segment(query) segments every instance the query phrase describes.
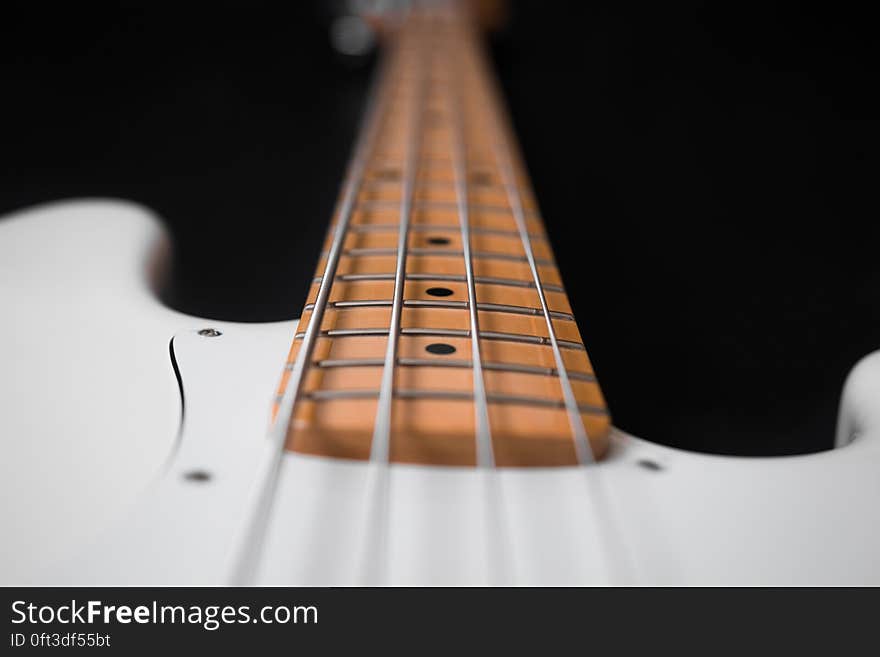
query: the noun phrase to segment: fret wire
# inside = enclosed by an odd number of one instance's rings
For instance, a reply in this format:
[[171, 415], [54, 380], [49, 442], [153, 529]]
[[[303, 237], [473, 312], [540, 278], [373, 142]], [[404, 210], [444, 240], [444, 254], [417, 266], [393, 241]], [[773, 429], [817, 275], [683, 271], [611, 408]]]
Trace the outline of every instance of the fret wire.
[[[525, 365], [514, 363], [490, 362], [482, 362], [482, 368], [486, 371], [495, 371], [505, 373], [528, 374], [547, 376], [558, 376], [556, 368]], [[471, 360], [456, 360], [425, 358], [408, 358], [400, 357], [397, 366], [412, 367], [470, 368], [471, 368]], [[313, 365], [322, 368], [371, 367], [381, 366], [385, 361], [380, 358], [349, 358], [347, 359], [327, 359], [316, 361]], [[584, 382], [595, 383], [597, 378], [591, 374], [573, 371], [567, 372], [571, 379]]]
[[392, 309], [379, 397], [377, 405], [370, 454], [371, 462], [388, 463], [390, 454], [391, 414], [398, 341], [401, 324], [411, 209], [414, 201], [415, 182], [418, 171], [424, 107], [426, 103], [428, 74], [426, 70], [430, 65], [429, 53], [421, 51], [419, 55], [419, 82], [415, 89], [415, 96], [412, 100], [407, 146], [399, 214], [399, 229]]
[[[424, 178], [419, 178], [416, 183], [416, 189], [421, 192], [423, 188], [455, 189], [455, 181]], [[398, 181], [379, 178], [375, 178], [365, 181], [362, 189], [379, 188], [379, 189], [397, 184]], [[505, 192], [503, 185], [491, 184], [477, 184], [479, 191], [503, 193]], [[369, 201], [381, 201], [385, 199], [372, 199]], [[427, 201], [430, 199], [421, 199], [421, 201]]]
[[[354, 233], [389, 232], [398, 230], [399, 226], [396, 224], [354, 224], [349, 227], [349, 232]], [[459, 226], [453, 225], [412, 224], [410, 227], [410, 232], [450, 232], [459, 230]], [[519, 237], [518, 231], [510, 231], [502, 229], [484, 228], [471, 226], [470, 230], [472, 234], [476, 234], [495, 235], [509, 237]], [[535, 233], [530, 233], [531, 238], [538, 241], [547, 240], [545, 236]]]
[[[359, 247], [346, 250], [344, 255], [350, 257], [389, 256], [397, 254], [397, 249], [381, 247]], [[464, 252], [444, 249], [414, 247], [408, 249], [408, 253], [415, 256], [452, 257], [464, 256]], [[498, 260], [516, 262], [528, 262], [527, 257], [499, 252], [477, 252], [471, 252], [471, 258], [485, 260]], [[555, 265], [551, 259], [537, 257], [536, 261], [539, 265], [550, 266]]]
[[[447, 95], [447, 101], [450, 107], [451, 124], [451, 150], [455, 191], [456, 196], [468, 295], [468, 308], [471, 330], [471, 339], [474, 412], [476, 433], [476, 461], [478, 467], [495, 468], [495, 460], [488, 406], [487, 394], [483, 372], [480, 341], [479, 317], [473, 266], [474, 253], [471, 249], [471, 241], [467, 176], [467, 154], [464, 144], [464, 120], [459, 79], [456, 85], [450, 85], [450, 91]], [[453, 53], [447, 53], [447, 57], [454, 57]]]
[[[522, 288], [534, 288], [534, 282], [494, 277], [487, 277], [475, 276], [474, 279], [477, 284], [495, 285]], [[433, 281], [466, 282], [466, 277], [462, 275], [446, 274], [411, 274], [406, 275], [406, 280], [417, 281]], [[385, 274], [343, 274], [338, 276], [339, 281], [373, 281], [394, 280], [394, 273]], [[548, 291], [564, 293], [564, 288], [558, 285], [544, 284], [544, 289]], [[313, 284], [321, 283], [321, 277], [314, 277]]]
[[[437, 157], [431, 154], [422, 154], [421, 161], [423, 165], [423, 169], [426, 173], [435, 168], [451, 167], [451, 159], [447, 158]], [[377, 153], [371, 156], [370, 162], [378, 168], [392, 164], [395, 157], [393, 153]], [[473, 168], [478, 169], [484, 169], [489, 167], [488, 161], [483, 160], [479, 160], [475, 163], [472, 162]]]
[[520, 234], [535, 284], [546, 323], [553, 352], [559, 374], [559, 380], [569, 418], [576, 455], [580, 464], [595, 463], [596, 459], [580, 413], [578, 403], [570, 381], [555, 330], [538, 269], [527, 227], [526, 219], [518, 184], [506, 135], [501, 123], [501, 104], [491, 91], [487, 91], [490, 103], [494, 106], [493, 126], [495, 134], [493, 147], [495, 158], [507, 191], [508, 202]]
[[[427, 187], [454, 188], [455, 181], [419, 178], [417, 181], [417, 187]], [[394, 184], [396, 181], [377, 178], [364, 181], [364, 188], [378, 187], [382, 187]], [[503, 192], [503, 187], [496, 185], [480, 185], [479, 187], [484, 190], [489, 190]]]
[[[500, 393], [491, 393], [486, 396], [487, 403], [532, 406], [561, 409], [566, 410], [568, 405], [564, 401], [541, 397]], [[325, 389], [303, 393], [302, 398], [311, 401], [324, 401], [354, 399], [374, 399], [381, 396], [380, 389]], [[434, 400], [469, 401], [474, 400], [474, 395], [468, 392], [445, 390], [428, 390], [406, 389], [397, 388], [393, 392], [393, 398], [409, 400], [427, 399]], [[578, 404], [579, 413], [595, 415], [608, 415], [607, 409], [589, 404]]]
[[[536, 308], [504, 304], [488, 303], [476, 303], [476, 310], [486, 312], [495, 312], [529, 316], [541, 315], [542, 311]], [[469, 304], [465, 301], [404, 300], [403, 305], [407, 307], [434, 309], [468, 309]], [[343, 300], [334, 302], [328, 302], [328, 307], [338, 309], [381, 307], [387, 307], [393, 305], [393, 300]], [[572, 314], [556, 311], [549, 312], [553, 318], [563, 321], [574, 321]], [[314, 304], [309, 303], [304, 307], [303, 311], [309, 311], [314, 308]]]
[[[418, 209], [431, 209], [457, 211], [457, 204], [445, 201], [413, 200], [412, 206]], [[398, 206], [400, 201], [389, 199], [363, 199], [358, 201], [358, 207], [366, 209], [377, 207]], [[470, 209], [480, 212], [485, 212], [501, 214], [506, 214], [511, 211], [503, 206], [469, 203]], [[533, 210], [523, 209], [524, 216], [534, 219], [538, 217], [537, 213]]]
[[[480, 335], [481, 339], [540, 345], [552, 345], [550, 338], [525, 334], [506, 333], [491, 331], [481, 331]], [[470, 338], [470, 330], [459, 329], [405, 328], [400, 328], [399, 335], [408, 335]], [[388, 335], [388, 329], [382, 328], [357, 328], [353, 329], [337, 329], [321, 330], [320, 337], [347, 337], [380, 336]], [[561, 348], [584, 351], [586, 347], [578, 342], [557, 339], [557, 343]], [[302, 340], [306, 333], [295, 333], [294, 340]]]
[[[429, 164], [438, 166], [451, 165], [451, 158], [444, 158], [441, 153], [428, 150], [424, 150], [420, 152]], [[400, 154], [393, 150], [389, 151], [382, 151], [375, 154], [375, 159], [380, 161], [397, 158]], [[484, 163], [491, 158], [491, 153], [480, 152], [475, 153], [477, 162]]]

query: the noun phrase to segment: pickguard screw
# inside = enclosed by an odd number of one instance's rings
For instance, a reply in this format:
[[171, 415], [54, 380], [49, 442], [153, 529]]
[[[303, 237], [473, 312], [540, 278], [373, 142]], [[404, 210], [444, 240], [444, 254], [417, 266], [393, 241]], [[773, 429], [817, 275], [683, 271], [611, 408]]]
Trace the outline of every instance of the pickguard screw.
[[202, 329], [198, 331], [198, 335], [206, 337], [217, 337], [222, 335], [222, 332], [212, 328], [205, 328], [207, 329]]
[[651, 471], [660, 471], [664, 468], [660, 464], [655, 461], [647, 459], [644, 459], [637, 461], [637, 465], [644, 469]]
[[202, 483], [210, 481], [212, 477], [210, 473], [203, 470], [193, 470], [188, 472], [184, 473], [184, 479], [191, 482]]

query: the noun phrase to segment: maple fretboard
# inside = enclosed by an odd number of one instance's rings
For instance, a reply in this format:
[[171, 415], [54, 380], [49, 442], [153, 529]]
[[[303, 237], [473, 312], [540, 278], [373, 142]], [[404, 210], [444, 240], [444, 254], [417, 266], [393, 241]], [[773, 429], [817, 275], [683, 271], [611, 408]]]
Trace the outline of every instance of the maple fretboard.
[[559, 276], [537, 207], [476, 36], [465, 16], [450, 9], [411, 11], [399, 24], [389, 48], [290, 353], [275, 407], [276, 421], [289, 422], [287, 448], [297, 452], [341, 458], [442, 465], [517, 466], [573, 465], [599, 459], [607, 449], [610, 419]]

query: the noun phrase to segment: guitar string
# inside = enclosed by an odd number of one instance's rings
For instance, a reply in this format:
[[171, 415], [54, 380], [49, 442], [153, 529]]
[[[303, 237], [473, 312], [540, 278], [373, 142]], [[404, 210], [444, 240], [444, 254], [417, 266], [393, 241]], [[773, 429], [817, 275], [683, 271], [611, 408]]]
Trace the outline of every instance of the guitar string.
[[[365, 120], [367, 127], [358, 143], [346, 183], [344, 195], [337, 213], [340, 218], [321, 281], [313, 313], [308, 325], [299, 354], [278, 409], [278, 413], [270, 431], [271, 442], [278, 447], [271, 476], [264, 481], [263, 492], [271, 492], [277, 479], [277, 465], [292, 422], [296, 403], [311, 356], [335, 275], [340, 255], [341, 247], [349, 226], [357, 194], [362, 185], [366, 163], [367, 145], [374, 141], [378, 127], [378, 108], [385, 96], [376, 92], [376, 88], [382, 89], [381, 81], [387, 77], [392, 58], [389, 56], [376, 80]], [[395, 294], [398, 327], [402, 295], [402, 282], [405, 278], [405, 255], [408, 232], [408, 214], [411, 209], [412, 176], [408, 184], [410, 201], [402, 200], [401, 250], [398, 254], [398, 270], [394, 286], [401, 291]], [[520, 231], [529, 247], [530, 263], [542, 301], [542, 305], [546, 318], [547, 308], [528, 240], [528, 233], [524, 231], [525, 223], [523, 210], [520, 203], [519, 212], [515, 212]], [[385, 443], [382, 453], [387, 464], [390, 430], [390, 407], [388, 390], [393, 391], [393, 375], [390, 385], [385, 387], [387, 413], [384, 415]], [[262, 531], [255, 532], [252, 528], [245, 543], [246, 553], [259, 542]], [[550, 328], [561, 376], [564, 370], [549, 318], [547, 318]], [[241, 557], [236, 571], [240, 574], [252, 569], [244, 563], [249, 559]], [[264, 511], [272, 496], [263, 494], [259, 506]], [[393, 338], [389, 330], [389, 343], [396, 342], [399, 331], [394, 331]], [[265, 517], [265, 513], [257, 512], [251, 518]], [[234, 578], [241, 582], [248, 581], [244, 578]], [[392, 372], [396, 358], [392, 356]], [[507, 187], [509, 196], [511, 188], [508, 183]], [[388, 357], [384, 365], [388, 367]]]
[[[449, 81], [449, 91], [446, 95], [449, 107], [452, 126], [451, 143], [452, 159], [465, 270], [471, 333], [473, 388], [476, 436], [476, 460], [478, 467], [493, 468], [495, 464], [487, 397], [482, 365], [478, 309], [474, 274], [468, 202], [467, 171], [467, 153], [464, 145], [465, 117], [462, 106], [461, 75], [448, 73], [454, 80]], [[445, 52], [447, 58], [454, 56], [453, 52]], [[446, 41], [448, 47], [448, 35]]]
[[511, 210], [518, 229], [532, 275], [546, 324], [560, 384], [569, 419], [577, 459], [580, 464], [596, 463], [596, 458], [578, 408], [578, 403], [570, 381], [546, 298], [528, 230], [520, 192], [505, 131], [502, 125], [500, 102], [493, 95], [487, 77], [484, 77], [490, 101], [495, 110], [492, 122], [494, 130], [493, 149]]
[[388, 541], [388, 526], [390, 519], [390, 476], [389, 471], [391, 429], [398, 342], [400, 333], [410, 221], [422, 139], [422, 126], [427, 93], [428, 76], [426, 72], [430, 67], [430, 52], [426, 51], [423, 38], [425, 29], [413, 11], [408, 18], [414, 22], [414, 31], [403, 33], [410, 39], [417, 38], [419, 48], [415, 55], [418, 75], [410, 101], [406, 156], [404, 161], [400, 208], [398, 245], [391, 315], [370, 452], [370, 467], [365, 498], [369, 506], [365, 517], [365, 549], [361, 571], [365, 584], [384, 584], [387, 573]]
[[364, 124], [367, 128], [355, 148], [355, 154], [345, 183], [343, 196], [336, 213], [339, 218], [324, 268], [308, 325], [281, 403], [276, 416], [276, 426], [283, 425], [284, 431], [277, 432], [286, 437], [295, 411], [295, 403], [305, 379], [305, 372], [310, 366], [311, 358], [336, 275], [337, 268], [343, 252], [343, 246], [357, 203], [357, 196], [362, 186], [371, 148], [385, 119], [384, 112], [389, 96], [387, 81], [391, 79], [397, 63], [396, 53], [391, 52], [383, 63], [383, 67], [373, 82], [374, 87]]
[[[481, 73], [484, 80], [489, 104], [494, 106], [493, 125], [495, 136], [494, 151], [505, 180], [509, 201], [528, 257], [549, 333], [567, 411], [572, 429], [576, 454], [580, 465], [595, 465], [597, 460], [585, 428], [561, 352], [540, 279], [526, 225], [525, 215], [518, 187], [508, 135], [512, 133], [502, 108], [501, 91], [488, 74], [484, 63], [480, 62]], [[586, 476], [584, 480], [594, 509], [598, 528], [598, 539], [607, 564], [611, 582], [615, 584], [629, 584], [634, 578], [633, 562], [629, 547], [618, 526], [610, 503], [602, 468], [596, 466], [592, 476]]]
[[[415, 182], [419, 164], [418, 160], [421, 143], [421, 132], [425, 100], [425, 80], [421, 79], [416, 85], [409, 119], [406, 156], [404, 162], [404, 174], [401, 187], [400, 215], [394, 285], [392, 296], [392, 308], [389, 329], [389, 334], [380, 388], [380, 396], [375, 419], [370, 458], [373, 462], [385, 462], [389, 461], [393, 387], [398, 343], [403, 305], [403, 298], [406, 276], [406, 266], [412, 207], [415, 189]], [[424, 53], [419, 53], [419, 66], [425, 66]]]
[[233, 585], [246, 585], [252, 582], [255, 576], [268, 520], [277, 485], [283, 451], [294, 417], [297, 402], [320, 328], [324, 309], [328, 301], [347, 230], [354, 212], [356, 198], [363, 181], [367, 158], [378, 130], [389, 95], [386, 82], [390, 79], [395, 62], [394, 52], [390, 52], [383, 59], [371, 85], [361, 130], [343, 186], [343, 194], [336, 210], [338, 218], [332, 244], [321, 279], [315, 306], [287, 384], [278, 404], [274, 420], [270, 426], [267, 438], [267, 449], [257, 471], [256, 490], [241, 538], [235, 548], [230, 580]]
[[445, 34], [446, 57], [455, 60], [448, 68], [450, 77], [448, 99], [452, 121], [452, 156], [457, 196], [468, 293], [468, 307], [470, 314], [476, 436], [477, 466], [481, 469], [482, 485], [485, 492], [484, 501], [486, 548], [486, 570], [488, 582], [492, 585], [507, 585], [511, 579], [507, 548], [510, 543], [503, 510], [501, 482], [497, 471], [488, 408], [488, 396], [484, 379], [480, 340], [478, 304], [473, 267], [467, 181], [468, 171], [468, 156], [464, 138], [468, 127], [464, 103], [463, 84], [469, 68], [461, 62], [463, 54], [451, 47], [452, 37], [462, 35], [466, 28], [460, 15], [451, 14], [446, 29], [455, 32]]

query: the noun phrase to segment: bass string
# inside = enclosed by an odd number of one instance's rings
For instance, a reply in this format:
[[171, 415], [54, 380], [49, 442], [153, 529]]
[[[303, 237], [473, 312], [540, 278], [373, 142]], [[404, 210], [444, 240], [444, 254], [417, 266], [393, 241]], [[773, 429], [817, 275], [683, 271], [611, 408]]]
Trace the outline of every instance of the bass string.
[[592, 504], [599, 529], [598, 537], [614, 583], [628, 583], [633, 580], [634, 572], [631, 555], [610, 504], [606, 483], [582, 419], [578, 402], [574, 394], [549, 310], [526, 223], [526, 218], [519, 187], [516, 180], [513, 149], [509, 137], [512, 131], [503, 109], [500, 90], [486, 68], [485, 61], [479, 59], [478, 66], [489, 105], [494, 109], [491, 113], [494, 154], [503, 176], [508, 198], [528, 260], [547, 326], [560, 383], [572, 431], [578, 462], [581, 466], [597, 466], [584, 468], [588, 498]]
[[341, 199], [336, 210], [337, 224], [313, 311], [290, 376], [268, 432], [266, 449], [258, 466], [254, 495], [249, 502], [246, 524], [235, 546], [230, 581], [233, 585], [247, 585], [253, 581], [256, 573], [279, 477], [281, 459], [294, 417], [297, 403], [313, 351], [342, 252], [342, 248], [355, 207], [357, 196], [362, 186], [369, 153], [371, 152], [390, 93], [388, 83], [397, 60], [394, 52], [389, 52], [383, 59], [370, 91], [368, 103], [361, 130], [345, 180]]
[[389, 466], [395, 374], [397, 367], [397, 353], [401, 324], [409, 233], [416, 180], [419, 173], [424, 116], [429, 90], [432, 59], [433, 37], [417, 14], [411, 12], [407, 18], [411, 31], [403, 31], [400, 37], [401, 44], [408, 38], [416, 41], [416, 76], [409, 99], [408, 129], [401, 187], [398, 240], [391, 314], [370, 452], [370, 460], [366, 496], [368, 507], [365, 516], [365, 541], [361, 571], [364, 584], [383, 584], [387, 573], [388, 532], [390, 509], [390, 487]]

